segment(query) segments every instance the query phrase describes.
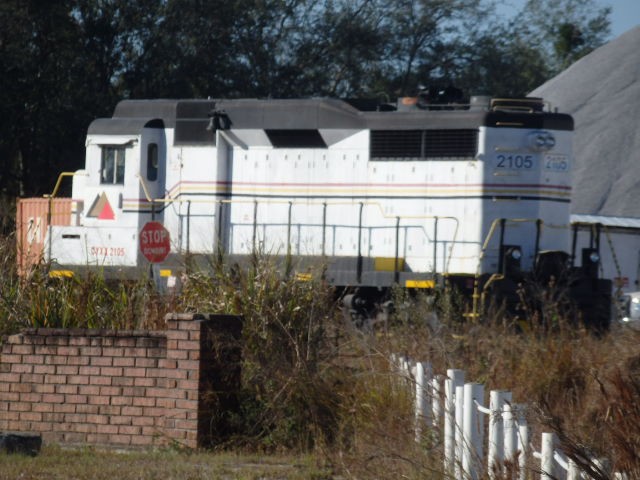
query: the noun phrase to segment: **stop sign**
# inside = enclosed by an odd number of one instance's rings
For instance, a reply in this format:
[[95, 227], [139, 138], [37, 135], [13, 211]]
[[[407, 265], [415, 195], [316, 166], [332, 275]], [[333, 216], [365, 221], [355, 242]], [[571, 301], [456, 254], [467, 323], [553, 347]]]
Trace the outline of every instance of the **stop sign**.
[[164, 261], [170, 252], [170, 235], [168, 230], [159, 222], [152, 221], [145, 224], [140, 233], [139, 241], [141, 253], [152, 263], [158, 263]]

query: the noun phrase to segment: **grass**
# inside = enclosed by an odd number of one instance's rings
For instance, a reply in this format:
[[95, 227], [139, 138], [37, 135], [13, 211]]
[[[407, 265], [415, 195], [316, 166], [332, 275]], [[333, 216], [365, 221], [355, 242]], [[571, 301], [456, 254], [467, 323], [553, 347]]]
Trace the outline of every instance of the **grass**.
[[170, 450], [139, 452], [117, 452], [87, 448], [79, 449], [63, 449], [57, 446], [45, 446], [39, 456], [33, 457], [18, 455], [0, 455], [0, 480], [14, 479], [27, 480], [45, 478], [51, 480], [153, 480], [157, 479], [176, 480], [216, 479], [241, 480], [275, 479], [302, 480], [314, 479], [319, 480], [334, 478], [328, 469], [316, 465], [314, 459], [308, 456], [262, 456], [225, 453], [217, 454], [206, 452], [189, 453]]
[[[328, 471], [283, 455], [308, 455], [346, 478], [446, 478], [442, 469], [441, 432], [426, 431], [418, 444], [413, 439], [412, 387], [401, 381], [389, 366], [391, 353], [431, 362], [436, 373], [444, 374], [448, 368], [465, 369], [468, 381], [484, 382], [486, 391], [500, 389], [512, 390], [515, 403], [527, 403], [535, 444], [541, 431], [556, 431], [565, 451], [588, 470], [592, 456], [608, 458], [614, 468], [640, 479], [640, 351], [640, 331], [614, 325], [610, 332], [597, 336], [576, 326], [572, 319], [556, 315], [553, 324], [543, 328], [534, 318], [516, 324], [499, 314], [474, 322], [463, 321], [459, 299], [444, 294], [435, 299], [396, 292], [396, 311], [386, 328], [367, 335], [346, 325], [336, 307], [334, 293], [318, 273], [306, 282], [285, 274], [266, 256], [256, 256], [246, 269], [222, 268], [213, 263], [214, 275], [192, 271], [180, 296], [159, 297], [147, 281], [108, 283], [98, 275], [82, 280], [49, 279], [38, 269], [25, 279], [17, 278], [11, 240], [0, 242], [0, 272], [4, 279], [0, 292], [0, 334], [7, 334], [28, 326], [88, 326], [100, 328], [162, 328], [165, 311], [243, 314], [244, 319], [241, 410], [229, 419], [230, 428], [219, 450], [253, 452], [262, 460], [237, 459], [234, 454], [151, 452], [120, 455], [88, 449], [66, 452], [49, 445], [39, 458], [0, 457], [0, 478], [61, 478], [270, 478], [328, 478]], [[61, 465], [78, 464], [78, 474]], [[594, 472], [595, 478], [606, 478], [603, 472]], [[246, 471], [237, 466], [251, 464]]]

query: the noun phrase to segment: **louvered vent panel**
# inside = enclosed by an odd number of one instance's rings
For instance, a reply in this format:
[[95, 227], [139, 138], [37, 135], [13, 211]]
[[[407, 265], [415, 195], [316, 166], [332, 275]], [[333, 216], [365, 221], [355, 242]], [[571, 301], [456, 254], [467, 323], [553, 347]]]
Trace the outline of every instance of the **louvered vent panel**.
[[435, 159], [439, 158], [456, 159], [466, 159], [475, 157], [477, 151], [478, 131], [474, 129], [459, 129], [455, 130], [371, 130], [371, 160], [380, 159]]

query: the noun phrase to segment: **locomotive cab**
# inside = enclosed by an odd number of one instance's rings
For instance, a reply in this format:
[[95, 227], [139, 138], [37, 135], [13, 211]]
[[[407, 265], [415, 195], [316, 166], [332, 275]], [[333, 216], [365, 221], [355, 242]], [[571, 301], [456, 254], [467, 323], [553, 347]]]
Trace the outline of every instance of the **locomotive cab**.
[[49, 233], [52, 241], [47, 241], [48, 255], [54, 265], [88, 268], [100, 267], [114, 271], [113, 275], [126, 275], [129, 267], [136, 267], [140, 262], [138, 244], [138, 233], [143, 224], [153, 218], [162, 222], [163, 205], [152, 201], [163, 196], [165, 176], [164, 159], [166, 155], [166, 142], [163, 122], [159, 120], [134, 121], [117, 119], [99, 119], [92, 122], [87, 135], [85, 168], [74, 173], [72, 192], [76, 207], [76, 212], [71, 225], [51, 226]]

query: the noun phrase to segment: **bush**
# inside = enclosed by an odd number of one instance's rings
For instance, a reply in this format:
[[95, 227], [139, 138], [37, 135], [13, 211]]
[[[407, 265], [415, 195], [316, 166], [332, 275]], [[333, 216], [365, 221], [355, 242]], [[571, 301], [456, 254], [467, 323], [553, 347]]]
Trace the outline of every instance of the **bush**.
[[534, 300], [544, 306], [545, 322], [514, 323], [495, 310], [493, 317], [471, 321], [463, 319], [464, 306], [458, 297], [440, 291], [434, 295], [412, 294], [400, 289], [394, 295], [396, 310], [382, 331], [362, 332], [344, 326], [333, 289], [323, 281], [321, 265], [304, 277], [293, 275], [291, 262], [256, 254], [247, 265], [226, 267], [216, 259], [206, 271], [193, 271], [185, 277], [183, 292], [172, 297], [158, 295], [148, 280], [109, 283], [98, 273], [85, 278], [51, 279], [38, 267], [23, 278], [16, 276], [14, 239], [5, 237], [0, 243], [0, 270], [4, 278], [0, 294], [0, 334], [13, 333], [23, 327], [164, 328], [163, 317], [168, 311], [236, 314], [244, 316], [242, 375], [242, 387], [238, 394], [241, 408], [226, 421], [234, 433], [227, 446], [240, 446], [262, 451], [315, 449], [350, 477], [406, 478], [443, 477], [438, 431], [425, 430], [419, 443], [414, 442], [412, 403], [413, 387], [392, 370], [389, 359], [393, 353], [432, 363], [435, 373], [445, 373], [447, 368], [461, 368], [467, 372], [467, 379], [484, 383], [486, 389], [512, 390], [515, 402], [525, 402], [539, 411], [532, 437], [551, 427], [557, 432], [566, 452], [589, 469], [591, 456], [606, 457], [617, 470], [628, 473], [631, 479], [640, 476], [640, 410], [640, 357], [637, 352], [640, 330], [616, 328], [597, 337], [577, 327], [568, 310], [553, 304], [553, 299]]
[[142, 277], [138, 280], [107, 281], [99, 270], [84, 277], [76, 276], [69, 278], [51, 278], [45, 265], [33, 267], [23, 276], [18, 275], [16, 264], [15, 245], [13, 236], [6, 236], [0, 239], [0, 273], [3, 279], [0, 291], [0, 335], [7, 335], [29, 327], [133, 329], [150, 328], [164, 328], [164, 315], [174, 308], [171, 298], [159, 296], [151, 282]]
[[247, 267], [222, 268], [213, 264], [214, 275], [209, 272], [197, 272], [187, 275], [180, 300], [184, 309], [195, 312], [238, 314], [244, 317], [242, 341], [243, 355], [241, 405], [241, 414], [235, 418], [237, 435], [235, 440], [249, 446], [271, 450], [278, 448], [308, 449], [331, 439], [336, 428], [338, 400], [335, 386], [340, 380], [340, 373], [333, 363], [336, 353], [335, 341], [337, 330], [333, 291], [322, 279], [322, 269], [317, 270], [303, 280], [299, 276], [287, 275], [274, 258], [259, 254]]

